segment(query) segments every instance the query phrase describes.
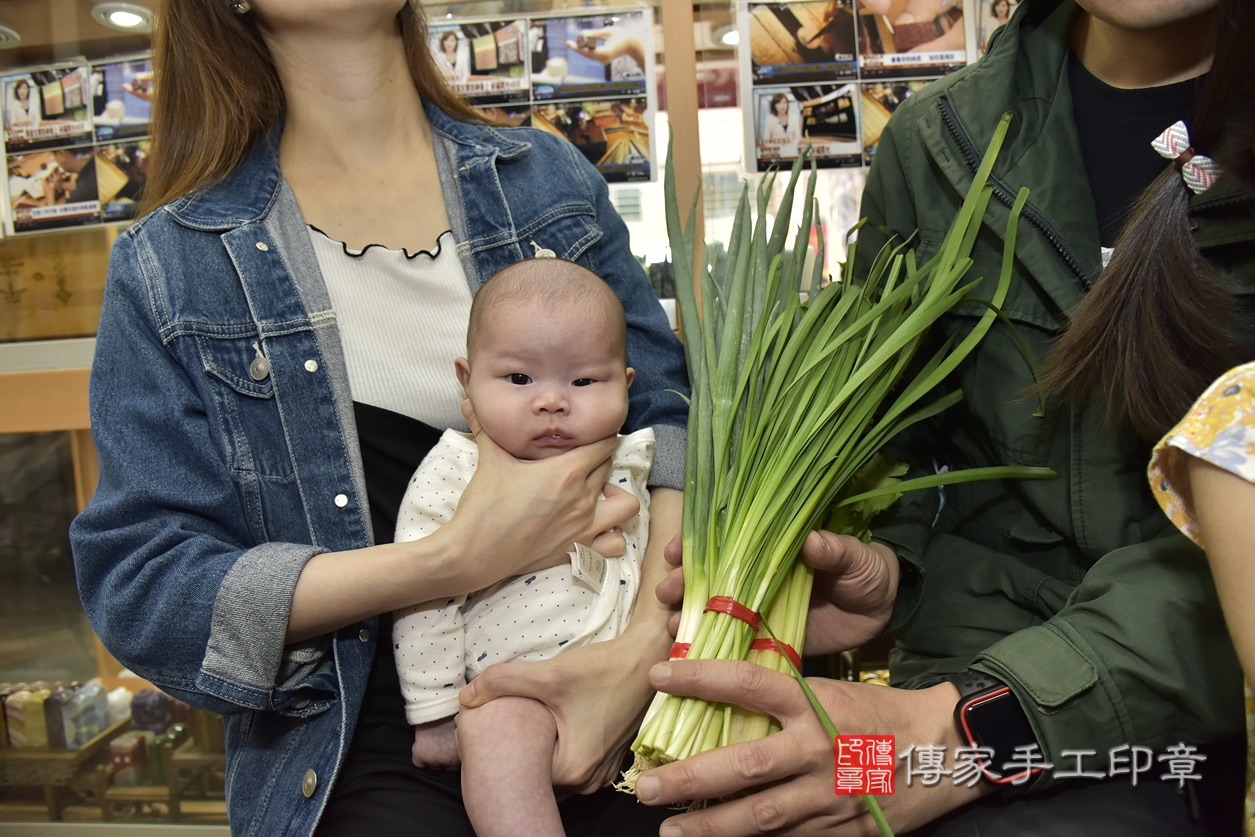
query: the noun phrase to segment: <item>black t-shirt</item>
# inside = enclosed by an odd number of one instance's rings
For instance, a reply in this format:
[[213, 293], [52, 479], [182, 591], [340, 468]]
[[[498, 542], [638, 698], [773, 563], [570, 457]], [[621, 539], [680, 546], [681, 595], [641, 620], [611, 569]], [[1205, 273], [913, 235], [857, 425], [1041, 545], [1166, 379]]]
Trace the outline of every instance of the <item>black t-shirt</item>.
[[1073, 112], [1084, 165], [1096, 209], [1102, 246], [1112, 247], [1130, 210], [1144, 190], [1171, 163], [1152, 149], [1151, 142], [1172, 124], [1180, 120], [1188, 120], [1204, 77], [1152, 88], [1126, 89], [1112, 87], [1091, 74], [1074, 54], [1068, 54], [1068, 80], [1073, 102]]

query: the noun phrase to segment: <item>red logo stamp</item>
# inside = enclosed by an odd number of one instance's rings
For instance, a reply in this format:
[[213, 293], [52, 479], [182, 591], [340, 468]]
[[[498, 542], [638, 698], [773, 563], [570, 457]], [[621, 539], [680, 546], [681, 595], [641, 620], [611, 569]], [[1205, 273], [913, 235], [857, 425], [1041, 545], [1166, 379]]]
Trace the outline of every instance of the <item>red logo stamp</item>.
[[896, 756], [894, 735], [838, 735], [835, 740], [835, 794], [840, 795], [892, 795], [895, 791], [895, 774]]

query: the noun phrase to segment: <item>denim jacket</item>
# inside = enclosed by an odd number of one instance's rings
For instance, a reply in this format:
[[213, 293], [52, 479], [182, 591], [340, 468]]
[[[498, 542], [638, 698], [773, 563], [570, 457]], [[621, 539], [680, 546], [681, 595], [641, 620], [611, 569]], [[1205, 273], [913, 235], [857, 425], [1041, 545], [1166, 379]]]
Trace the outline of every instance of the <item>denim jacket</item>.
[[[224, 715], [227, 741], [226, 787], [234, 835], [311, 834], [352, 737], [377, 639], [373, 618], [305, 643], [284, 646], [294, 586], [306, 562], [316, 553], [363, 548], [374, 543], [348, 383], [336, 320], [297, 202], [281, 175], [274, 142], [264, 139], [224, 181], [167, 205], [122, 232], [113, 249], [91, 380], [91, 420], [101, 465], [98, 492], [70, 529], [78, 583], [88, 617], [109, 650], [136, 673], [186, 702]], [[629, 362], [636, 370], [627, 429], [654, 426], [659, 444], [653, 484], [682, 489], [687, 389], [682, 350], [628, 245], [628, 231], [611, 207], [603, 178], [569, 143], [538, 131], [467, 125], [428, 105], [448, 214], [472, 291], [495, 271], [544, 247], [605, 277], [623, 300], [629, 323]]]

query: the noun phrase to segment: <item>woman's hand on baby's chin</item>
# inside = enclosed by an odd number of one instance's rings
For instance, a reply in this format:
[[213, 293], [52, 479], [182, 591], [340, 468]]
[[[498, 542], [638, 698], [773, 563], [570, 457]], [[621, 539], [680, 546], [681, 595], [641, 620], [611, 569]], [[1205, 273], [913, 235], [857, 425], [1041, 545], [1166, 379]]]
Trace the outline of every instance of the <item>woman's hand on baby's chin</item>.
[[543, 460], [525, 462], [517, 460], [485, 434], [467, 402], [462, 409], [475, 436], [479, 462], [451, 520], [440, 531], [460, 557], [458, 572], [467, 575], [460, 586], [478, 590], [507, 577], [563, 564], [576, 543], [606, 547], [604, 554], [623, 554], [613, 531], [639, 513], [639, 503], [629, 494], [614, 489], [602, 498], [618, 439], [612, 436]]

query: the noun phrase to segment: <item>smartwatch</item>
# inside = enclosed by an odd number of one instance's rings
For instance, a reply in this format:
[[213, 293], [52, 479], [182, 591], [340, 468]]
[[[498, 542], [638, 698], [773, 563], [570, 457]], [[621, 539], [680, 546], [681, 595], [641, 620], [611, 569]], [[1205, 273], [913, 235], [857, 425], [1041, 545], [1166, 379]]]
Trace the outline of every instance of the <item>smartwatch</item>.
[[[1039, 744], [1021, 704], [1008, 686], [994, 676], [969, 669], [957, 674], [931, 674], [919, 675], [902, 684], [903, 689], [924, 689], [950, 681], [958, 689], [960, 697], [954, 711], [955, 722], [960, 736], [971, 750], [973, 762], [979, 766], [984, 783], [1007, 794], [1025, 790], [1048, 766], [1043, 757], [1033, 761], [1025, 757], [1026, 749]], [[1039, 747], [1035, 752], [1041, 756]]]
[[1048, 767], [1041, 753], [1036, 736], [1018, 699], [1007, 685], [993, 676], [968, 669], [962, 673], [946, 675], [938, 680], [950, 681], [957, 687], [960, 697], [955, 709], [955, 720], [961, 736], [978, 755], [976, 761], [982, 766], [982, 778], [987, 784], [1000, 789], [1024, 789]]

